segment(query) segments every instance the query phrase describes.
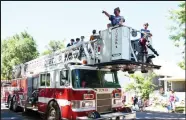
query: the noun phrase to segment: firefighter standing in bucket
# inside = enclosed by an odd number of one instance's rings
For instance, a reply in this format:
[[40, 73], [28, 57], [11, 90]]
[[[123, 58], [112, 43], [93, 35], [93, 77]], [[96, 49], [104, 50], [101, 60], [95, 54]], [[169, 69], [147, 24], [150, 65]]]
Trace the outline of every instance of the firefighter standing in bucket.
[[101, 12], [104, 13], [108, 18], [109, 16], [109, 19], [111, 22], [112, 23], [107, 25], [108, 28], [116, 25], [122, 25], [125, 21], [124, 17], [122, 16], [120, 16], [120, 11], [119, 7], [118, 7], [114, 9], [114, 12], [115, 16], [113, 15], [108, 14], [106, 11]]

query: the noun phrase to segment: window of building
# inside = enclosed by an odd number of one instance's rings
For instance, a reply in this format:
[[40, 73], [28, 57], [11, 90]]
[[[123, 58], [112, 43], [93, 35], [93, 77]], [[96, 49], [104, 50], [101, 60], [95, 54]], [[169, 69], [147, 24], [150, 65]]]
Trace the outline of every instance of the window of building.
[[168, 82], [168, 86], [171, 86], [172, 85], [171, 82]]
[[166, 76], [161, 76], [160, 74], [159, 78], [164, 78]]
[[162, 81], [161, 80], [157, 81], [159, 82], [159, 86], [162, 86]]

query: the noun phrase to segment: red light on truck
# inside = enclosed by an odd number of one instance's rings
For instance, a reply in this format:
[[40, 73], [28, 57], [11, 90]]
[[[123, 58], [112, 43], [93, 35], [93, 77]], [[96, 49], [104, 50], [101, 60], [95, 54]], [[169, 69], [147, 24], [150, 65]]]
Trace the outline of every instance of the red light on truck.
[[93, 99], [94, 97], [94, 95], [92, 94], [84, 94], [84, 99]]

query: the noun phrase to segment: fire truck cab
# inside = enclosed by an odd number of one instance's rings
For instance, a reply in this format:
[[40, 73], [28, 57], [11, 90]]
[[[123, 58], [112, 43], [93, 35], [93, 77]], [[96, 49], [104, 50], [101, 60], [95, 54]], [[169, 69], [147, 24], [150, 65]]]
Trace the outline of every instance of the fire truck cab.
[[114, 119], [118, 120], [123, 119], [136, 119], [136, 113], [129, 108], [123, 106], [121, 95], [121, 87], [118, 81], [117, 70], [131, 71], [135, 71], [142, 68], [146, 70], [154, 68], [159, 70], [160, 66], [159, 66], [144, 62], [139, 62], [130, 38], [132, 28], [125, 26], [119, 26], [102, 31], [100, 37], [94, 41], [82, 42], [64, 50], [60, 50], [49, 55], [41, 57], [20, 65], [16, 66], [13, 72], [14, 80], [13, 80], [16, 84], [13, 85], [20, 89], [12, 91], [7, 102], [10, 109], [17, 111], [20, 106], [25, 112], [29, 109], [37, 111], [45, 116], [44, 119], [47, 120], [72, 119]]

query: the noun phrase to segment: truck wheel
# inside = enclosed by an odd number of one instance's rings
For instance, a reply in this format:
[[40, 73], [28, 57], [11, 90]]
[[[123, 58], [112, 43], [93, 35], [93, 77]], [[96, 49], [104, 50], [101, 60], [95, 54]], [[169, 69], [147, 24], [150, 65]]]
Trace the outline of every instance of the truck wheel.
[[17, 112], [18, 108], [18, 104], [16, 98], [17, 97], [13, 97], [13, 101], [12, 99], [13, 103], [13, 111], [16, 112]]
[[44, 120], [60, 120], [61, 119], [60, 110], [58, 104], [55, 102], [51, 102], [48, 107], [46, 115], [46, 119]]
[[8, 106], [9, 110], [12, 110], [13, 106], [12, 103], [12, 99], [10, 97], [8, 100]]

